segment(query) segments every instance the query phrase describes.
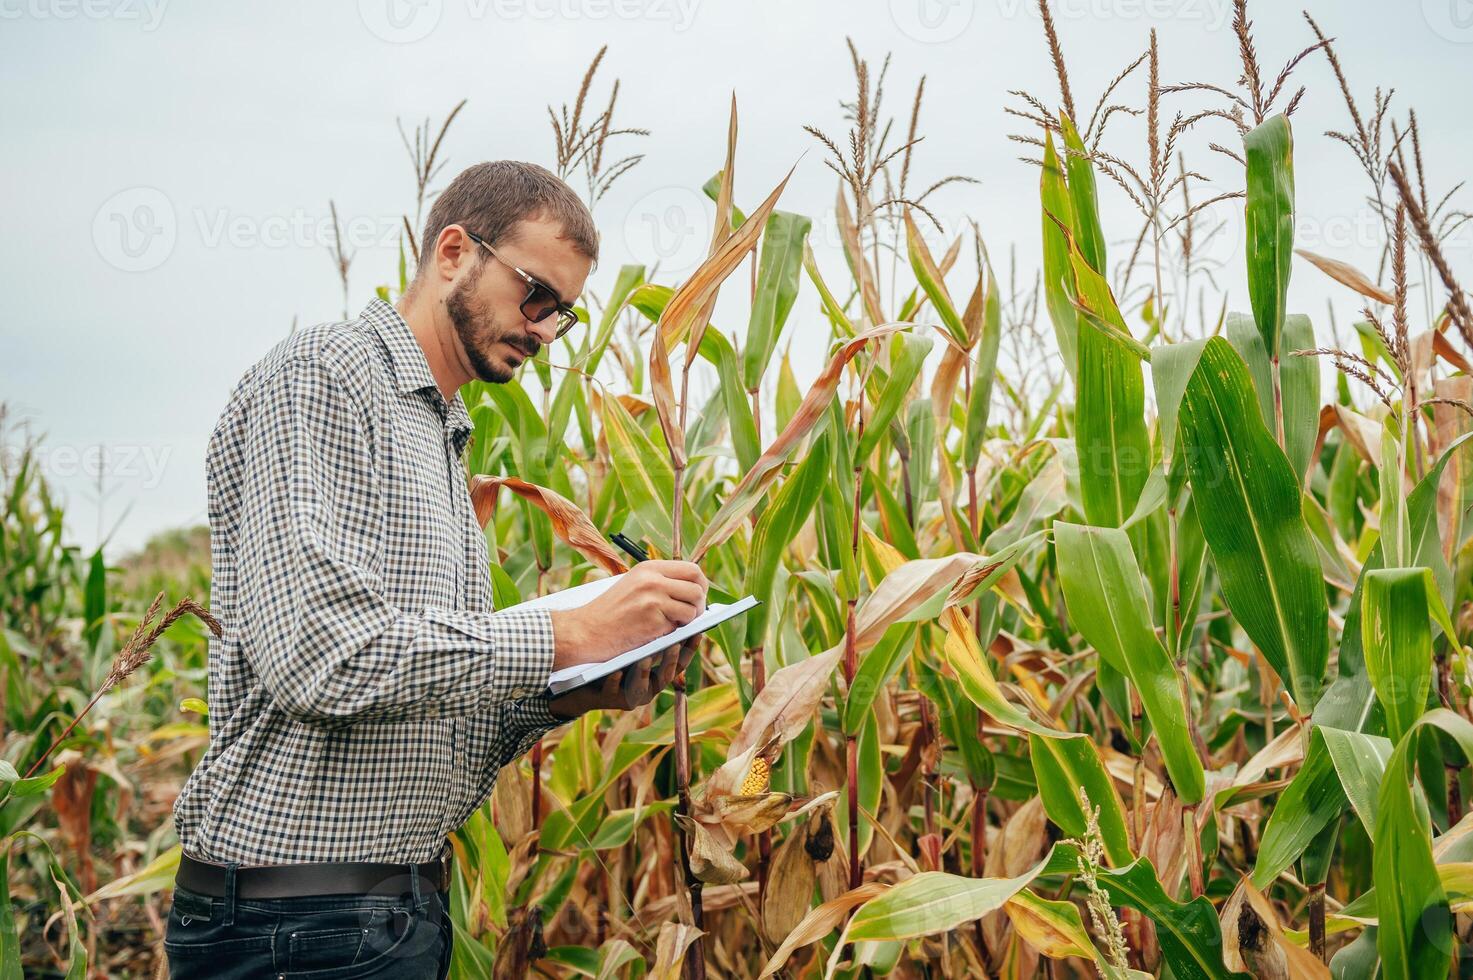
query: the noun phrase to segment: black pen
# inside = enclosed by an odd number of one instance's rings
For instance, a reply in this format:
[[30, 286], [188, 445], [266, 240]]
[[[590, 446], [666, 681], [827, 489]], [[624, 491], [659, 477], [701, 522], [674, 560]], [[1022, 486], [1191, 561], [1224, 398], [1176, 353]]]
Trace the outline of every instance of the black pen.
[[[650, 560], [647, 552], [638, 544], [621, 533], [616, 532], [609, 536], [612, 541], [633, 558], [635, 563]], [[708, 584], [707, 591], [708, 599], [713, 599], [725, 604], [729, 604], [735, 601], [735, 597]]]
[[611, 540], [628, 554], [636, 563], [648, 560], [648, 554], [636, 543], [621, 533], [617, 532], [610, 535]]

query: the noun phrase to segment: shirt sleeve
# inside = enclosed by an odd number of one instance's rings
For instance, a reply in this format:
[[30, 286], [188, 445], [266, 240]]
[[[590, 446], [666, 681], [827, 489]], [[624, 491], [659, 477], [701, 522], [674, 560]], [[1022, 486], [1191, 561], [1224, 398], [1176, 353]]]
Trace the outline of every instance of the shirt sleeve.
[[550, 730], [569, 723], [574, 719], [560, 718], [551, 713], [549, 707], [550, 698], [545, 694], [507, 702], [500, 707], [500, 742], [495, 765], [497, 770], [509, 764], [524, 754]]
[[240, 581], [239, 627], [249, 662], [281, 709], [296, 720], [325, 727], [345, 727], [359, 720], [396, 721], [471, 714], [544, 692], [552, 666], [554, 642], [550, 611], [543, 609], [474, 613], [440, 608], [402, 609], [387, 601], [383, 585], [387, 489], [375, 471], [370, 422], [335, 371], [315, 358], [297, 357], [285, 362], [260, 385], [248, 410], [246, 448], [238, 477], [248, 509], [237, 540]]

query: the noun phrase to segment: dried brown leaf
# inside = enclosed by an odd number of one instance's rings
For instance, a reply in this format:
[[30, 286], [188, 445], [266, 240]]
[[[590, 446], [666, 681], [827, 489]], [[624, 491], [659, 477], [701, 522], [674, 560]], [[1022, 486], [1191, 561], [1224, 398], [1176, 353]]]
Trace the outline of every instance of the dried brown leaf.
[[742, 880], [748, 876], [748, 869], [715, 840], [707, 827], [697, 820], [677, 813], [674, 819], [689, 836], [690, 844], [689, 867], [696, 878], [707, 884], [731, 884]]
[[868, 882], [810, 910], [771, 956], [757, 979], [762, 980], [775, 975], [797, 949], [818, 941], [842, 924], [852, 910], [888, 890], [892, 886], [882, 882]]
[[1293, 943], [1286, 937], [1272, 904], [1244, 876], [1220, 913], [1223, 936], [1224, 961], [1230, 970], [1251, 970], [1255, 976], [1265, 978], [1279, 977], [1288, 980], [1327, 980], [1331, 975], [1327, 966], [1308, 950]]
[[656, 954], [655, 963], [648, 976], [648, 980], [679, 980], [687, 951], [692, 944], [700, 940], [704, 933], [696, 927], [682, 923], [667, 922], [662, 924], [656, 945]]
[[572, 502], [555, 491], [511, 476], [496, 476], [479, 475], [472, 477], [470, 495], [482, 528], [490, 519], [496, 493], [503, 486], [531, 503], [547, 514], [557, 535], [577, 551], [612, 574], [623, 573], [629, 569], [618, 552], [603, 536], [587, 515]]
[[1319, 255], [1303, 248], [1297, 248], [1295, 252], [1335, 280], [1364, 296], [1384, 304], [1391, 305], [1395, 303], [1395, 297], [1374, 283], [1357, 269], [1345, 262]]

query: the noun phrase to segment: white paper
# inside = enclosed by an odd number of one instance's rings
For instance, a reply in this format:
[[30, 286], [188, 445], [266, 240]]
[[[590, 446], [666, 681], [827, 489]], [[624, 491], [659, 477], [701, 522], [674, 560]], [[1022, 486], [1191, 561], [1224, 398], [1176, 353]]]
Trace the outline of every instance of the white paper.
[[[553, 672], [549, 679], [549, 689], [556, 695], [599, 679], [680, 643], [692, 636], [706, 631], [754, 607], [759, 601], [749, 595], [729, 604], [708, 604], [703, 613], [688, 623], [639, 647], [614, 656], [604, 662], [581, 664]], [[621, 578], [622, 574], [596, 580], [568, 589], [533, 598], [510, 608], [564, 610], [583, 606], [609, 589]]]
[[626, 572], [590, 581], [574, 587], [536, 597], [518, 604], [511, 608], [528, 609], [567, 610], [585, 605], [617, 583]]

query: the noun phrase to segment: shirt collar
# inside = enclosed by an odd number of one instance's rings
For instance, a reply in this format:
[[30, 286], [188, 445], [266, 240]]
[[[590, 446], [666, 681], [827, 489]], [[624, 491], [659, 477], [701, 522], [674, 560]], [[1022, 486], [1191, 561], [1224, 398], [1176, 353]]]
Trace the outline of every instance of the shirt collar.
[[458, 390], [448, 402], [443, 398], [433, 377], [423, 350], [404, 319], [395, 307], [380, 297], [375, 297], [360, 314], [360, 319], [373, 328], [387, 349], [398, 392], [404, 394], [429, 389], [430, 402], [444, 409], [445, 424], [453, 436], [458, 454], [463, 451], [473, 429], [471, 420]]

